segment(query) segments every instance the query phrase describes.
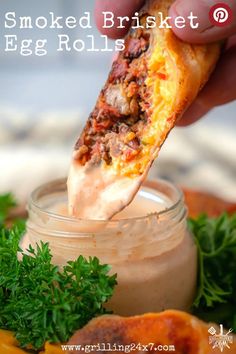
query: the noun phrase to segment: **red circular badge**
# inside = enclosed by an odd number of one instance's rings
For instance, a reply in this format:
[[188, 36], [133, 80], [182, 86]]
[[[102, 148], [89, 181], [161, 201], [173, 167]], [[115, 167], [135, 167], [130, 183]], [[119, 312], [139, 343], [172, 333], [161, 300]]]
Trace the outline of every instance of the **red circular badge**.
[[209, 14], [209, 18], [211, 22], [214, 26], [217, 26], [222, 27], [232, 23], [233, 19], [233, 12], [232, 10], [227, 4], [223, 3], [218, 3], [211, 7]]

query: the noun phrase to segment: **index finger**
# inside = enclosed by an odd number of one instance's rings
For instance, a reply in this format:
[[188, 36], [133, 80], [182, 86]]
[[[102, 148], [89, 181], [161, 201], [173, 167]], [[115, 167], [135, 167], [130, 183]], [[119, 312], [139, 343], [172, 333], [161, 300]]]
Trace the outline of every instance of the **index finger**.
[[[101, 33], [105, 34], [112, 39], [121, 38], [126, 34], [129, 28], [130, 24], [130, 20], [124, 22], [125, 28], [117, 28], [119, 25], [119, 21], [117, 18], [117, 16], [125, 17], [126, 16], [130, 18], [135, 12], [135, 11], [139, 10], [145, 1], [146, 0], [96, 0], [95, 5], [95, 18], [96, 24], [98, 28]], [[114, 26], [111, 28], [104, 28], [104, 18], [103, 13], [108, 11], [114, 13]]]

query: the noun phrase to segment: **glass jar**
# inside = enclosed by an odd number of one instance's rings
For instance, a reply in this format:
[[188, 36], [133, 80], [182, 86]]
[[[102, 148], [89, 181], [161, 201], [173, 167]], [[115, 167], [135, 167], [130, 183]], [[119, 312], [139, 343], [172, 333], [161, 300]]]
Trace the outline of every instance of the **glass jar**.
[[126, 316], [159, 311], [170, 308], [184, 310], [188, 310], [192, 303], [195, 292], [197, 268], [197, 254], [195, 245], [186, 225], [186, 209], [181, 192], [172, 184], [162, 180], [146, 181], [138, 193], [142, 206], [149, 202], [157, 204], [156, 211], [152, 210], [150, 214], [143, 211], [143, 215], [136, 216], [133, 211], [129, 217], [122, 218], [122, 213], [116, 219], [107, 221], [85, 220], [77, 219], [66, 216], [60, 208], [66, 208], [67, 199], [66, 180], [57, 180], [39, 187], [32, 194], [28, 206], [29, 216], [27, 224], [27, 232], [21, 241], [21, 246], [25, 251], [30, 243], [33, 247], [42, 240], [44, 242], [49, 242], [54, 263], [60, 266], [65, 265], [68, 260], [76, 259], [80, 255], [87, 256], [97, 256], [102, 263], [110, 264], [112, 268], [111, 273], [117, 273], [118, 281], [114, 294], [107, 307], [117, 314]]

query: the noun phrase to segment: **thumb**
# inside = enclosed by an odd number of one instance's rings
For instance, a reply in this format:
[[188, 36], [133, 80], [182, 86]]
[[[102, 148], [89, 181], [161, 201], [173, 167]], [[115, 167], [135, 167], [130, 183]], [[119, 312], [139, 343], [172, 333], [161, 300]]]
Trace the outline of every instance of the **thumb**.
[[[216, 1], [212, 0], [176, 0], [171, 7], [169, 13], [171, 17], [170, 23], [175, 34], [182, 40], [193, 43], [206, 43], [224, 39], [236, 33], [236, 0], [230, 0]], [[179, 16], [186, 18], [186, 26], [183, 28], [177, 28], [175, 24], [175, 19]], [[192, 12], [192, 16], [196, 16], [192, 22], [188, 18]], [[193, 28], [193, 23], [195, 27], [198, 23], [198, 28]]]

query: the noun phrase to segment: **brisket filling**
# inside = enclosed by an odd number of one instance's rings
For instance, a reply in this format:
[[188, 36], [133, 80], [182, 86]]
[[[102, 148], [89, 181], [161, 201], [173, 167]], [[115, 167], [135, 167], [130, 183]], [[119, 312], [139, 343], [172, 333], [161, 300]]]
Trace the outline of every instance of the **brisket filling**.
[[[141, 149], [141, 139], [144, 128], [150, 115], [150, 95], [144, 83], [147, 75], [147, 56], [145, 54], [149, 47], [150, 35], [147, 30], [139, 29], [130, 33], [125, 42], [125, 50], [119, 54], [118, 59], [113, 63], [112, 68], [105, 86], [101, 92], [94, 110], [90, 115], [82, 134], [76, 144], [75, 149], [75, 158], [79, 163], [83, 165], [89, 160], [93, 163], [98, 163], [103, 159], [108, 165], [112, 163], [112, 159], [121, 156], [123, 161], [130, 161], [140, 153]], [[142, 20], [146, 20], [147, 15], [142, 17]]]

